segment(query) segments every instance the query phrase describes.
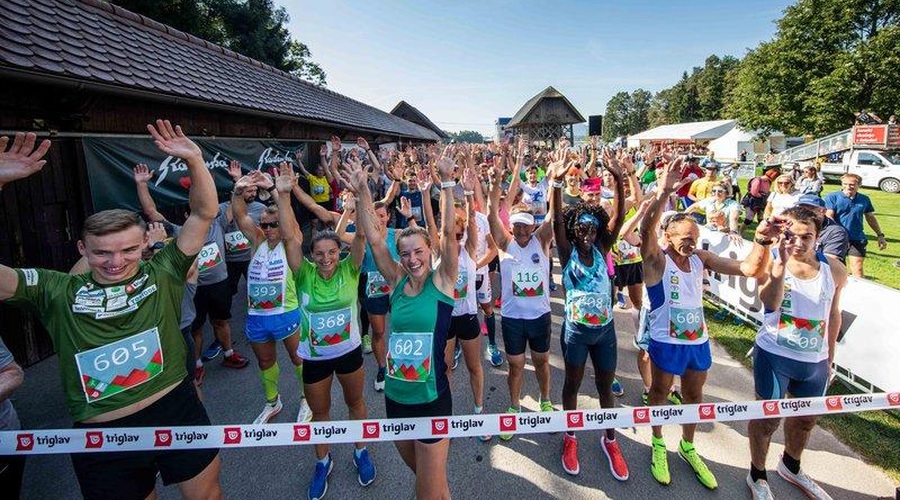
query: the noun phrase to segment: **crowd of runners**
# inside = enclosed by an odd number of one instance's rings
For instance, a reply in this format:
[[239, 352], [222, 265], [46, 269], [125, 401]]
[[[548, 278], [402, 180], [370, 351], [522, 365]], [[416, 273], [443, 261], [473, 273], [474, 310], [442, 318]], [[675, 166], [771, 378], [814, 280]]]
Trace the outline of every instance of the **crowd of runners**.
[[[596, 139], [577, 149], [561, 138], [551, 146], [538, 146], [521, 137], [513, 143], [426, 145], [374, 151], [362, 137], [349, 149], [336, 137], [322, 146], [309, 171], [301, 158], [265, 173], [231, 162], [233, 189], [223, 204], [200, 150], [179, 128], [161, 119], [147, 128], [161, 153], [185, 160], [190, 177], [189, 202], [180, 225], [166, 220], [153, 201], [152, 171], [145, 165], [134, 166], [135, 194], [143, 211], [106, 210], [87, 217], [77, 247], [83, 258], [70, 270], [15, 269], [0, 265], [0, 301], [34, 310], [50, 334], [57, 353], [69, 411], [77, 428], [210, 425], [202, 400], [204, 364], [221, 355], [223, 366], [241, 370], [252, 363], [233, 348], [233, 335], [244, 334], [251, 347], [263, 391], [245, 402], [263, 407], [253, 424], [266, 424], [283, 409], [281, 390], [300, 391], [297, 421], [328, 421], [335, 376], [351, 419], [368, 418], [365, 383], [384, 393], [387, 419], [490, 412], [518, 413], [528, 355], [538, 384], [540, 411], [574, 410], [589, 359], [601, 408], [613, 408], [620, 394], [614, 309], [630, 307], [645, 405], [699, 403], [712, 361], [703, 304], [706, 273], [755, 277], [765, 314], [754, 348], [755, 392], [761, 400], [824, 395], [830, 379], [848, 254], [862, 259], [866, 247], [852, 244], [865, 218], [883, 240], [869, 200], [857, 192], [859, 178], [844, 176], [841, 191], [823, 200], [817, 192], [798, 192], [790, 175], [769, 171], [752, 180], [742, 203], [736, 200], [736, 170], [722, 177], [720, 163], [663, 147], [637, 151], [601, 147]], [[165, 484], [177, 483], [185, 498], [221, 497], [218, 450], [179, 451], [72, 454], [74, 470], [85, 498], [145, 498], [153, 494], [158, 473]], [[414, 474], [417, 498], [450, 498], [447, 469], [450, 439], [396, 441], [397, 451]], [[831, 498], [799, 466], [815, 417], [785, 419], [785, 450], [776, 472], [812, 498]], [[23, 134], [0, 140], [0, 187], [39, 172], [51, 143]], [[772, 498], [765, 467], [770, 440], [779, 419], [750, 422], [750, 469], [746, 480], [754, 498]], [[683, 425], [677, 451], [707, 489], [718, 484], [694, 444], [695, 424]], [[508, 405], [484, 407], [484, 363], [508, 367]], [[752, 247], [744, 260], [734, 260], [700, 249], [700, 226]], [[306, 493], [309, 499], [323, 499], [334, 464], [329, 445], [315, 445], [315, 468]], [[615, 480], [627, 481], [631, 473], [613, 428], [601, 436], [600, 446]], [[658, 483], [671, 483], [663, 428], [654, 426], [648, 468]], [[578, 438], [569, 431], [561, 437], [561, 465], [567, 474], [579, 475]], [[362, 487], [376, 480], [375, 458], [358, 442], [352, 455]], [[550, 345], [559, 341], [566, 369], [562, 395], [551, 394]], [[231, 330], [231, 306], [243, 278], [246, 285], [247, 320], [241, 333]], [[279, 388], [278, 344], [287, 349], [298, 387]], [[565, 305], [561, 331], [552, 331], [550, 294], [560, 286]], [[468, 372], [468, 387], [452, 387], [448, 375], [462, 359]], [[453, 392], [471, 391], [474, 407], [454, 407]], [[311, 232], [300, 229], [299, 212], [316, 218]], [[206, 347], [202, 328], [209, 319], [216, 340]], [[378, 371], [365, 374], [363, 358], [373, 354]], [[147, 367], [145, 377], [124, 377], [137, 364]], [[0, 343], [1, 376], [11, 360]], [[554, 253], [561, 269], [561, 284], [553, 282]], [[496, 307], [499, 311], [502, 342], [497, 340]], [[109, 363], [127, 354], [135, 363]], [[753, 227], [749, 243], [739, 235]]]

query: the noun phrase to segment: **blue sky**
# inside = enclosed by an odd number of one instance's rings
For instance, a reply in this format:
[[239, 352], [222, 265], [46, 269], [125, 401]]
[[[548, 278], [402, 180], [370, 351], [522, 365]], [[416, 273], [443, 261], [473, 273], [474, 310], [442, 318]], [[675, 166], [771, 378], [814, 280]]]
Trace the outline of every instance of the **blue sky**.
[[615, 92], [641, 87], [653, 92], [673, 85], [684, 71], [701, 64], [711, 54], [743, 56], [747, 50], [772, 37], [784, 8], [792, 3], [784, 0], [654, 1], [596, 2], [541, 2], [502, 0], [443, 2], [417, 2], [342, 0], [337, 1], [281, 0], [291, 17], [290, 29], [294, 38], [308, 44], [314, 59], [325, 69], [330, 89], [389, 112], [400, 99], [410, 102], [445, 130], [477, 130], [490, 136], [496, 117], [513, 115], [525, 101], [551, 84], [567, 96], [584, 116], [603, 113], [607, 101]]

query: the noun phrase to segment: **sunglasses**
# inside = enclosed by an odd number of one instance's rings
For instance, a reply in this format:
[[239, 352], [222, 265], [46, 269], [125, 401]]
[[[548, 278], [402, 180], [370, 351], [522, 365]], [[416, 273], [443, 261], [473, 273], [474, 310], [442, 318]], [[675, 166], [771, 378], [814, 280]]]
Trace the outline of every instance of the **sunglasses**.
[[727, 191], [722, 189], [712, 189], [711, 192], [715, 194], [716, 193], [727, 193]]
[[662, 229], [665, 231], [666, 230], [675, 223], [686, 220], [694, 220], [690, 214], [684, 213], [678, 213], [668, 218], [662, 226]]
[[271, 229], [275, 229], [279, 227], [279, 222], [275, 221], [276, 222], [271, 222], [267, 223], [263, 222], [264, 223], [260, 223], [260, 226], [263, 230], [271, 228]]

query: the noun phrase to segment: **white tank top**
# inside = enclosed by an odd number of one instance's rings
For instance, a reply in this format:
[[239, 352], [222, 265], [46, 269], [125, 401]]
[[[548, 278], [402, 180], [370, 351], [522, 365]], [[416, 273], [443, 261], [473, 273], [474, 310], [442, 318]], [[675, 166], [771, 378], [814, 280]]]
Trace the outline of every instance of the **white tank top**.
[[501, 292], [502, 299], [501, 314], [505, 318], [528, 319], [534, 319], [550, 312], [549, 285], [549, 262], [538, 238], [533, 235], [524, 249], [511, 239], [506, 251], [500, 250]]
[[452, 316], [460, 316], [468, 314], [475, 314], [477, 310], [475, 281], [476, 279], [476, 263], [468, 254], [464, 246], [460, 245], [458, 275], [454, 287], [453, 296], [455, 303]]
[[275, 247], [270, 247], [267, 242], [263, 240], [252, 256], [248, 266], [247, 280], [248, 315], [259, 316], [271, 316], [295, 310], [299, 307], [293, 276], [288, 263], [283, 242], [279, 242]]
[[794, 276], [786, 268], [784, 282], [784, 297], [779, 308], [773, 311], [765, 313], [762, 325], [757, 333], [756, 344], [765, 351], [794, 360], [809, 363], [816, 363], [828, 358], [828, 321], [835, 290], [835, 285], [830, 267], [826, 260], [820, 260], [819, 271], [815, 277], [807, 280], [802, 280]]
[[665, 252], [665, 268], [661, 281], [657, 284], [647, 288], [651, 306], [648, 317], [650, 338], [661, 343], [689, 345], [698, 345], [708, 342], [708, 333], [703, 312], [702, 294], [703, 266], [701, 259], [695, 254], [689, 257], [690, 272], [682, 272], [672, 260]]

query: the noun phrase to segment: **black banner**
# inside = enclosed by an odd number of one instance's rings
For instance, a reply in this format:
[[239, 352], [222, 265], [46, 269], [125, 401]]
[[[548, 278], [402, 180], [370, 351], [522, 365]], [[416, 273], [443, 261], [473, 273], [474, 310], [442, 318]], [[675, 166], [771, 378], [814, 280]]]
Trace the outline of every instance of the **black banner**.
[[[136, 164], [145, 163], [154, 175], [149, 189], [159, 209], [168, 208], [186, 203], [190, 183], [186, 165], [180, 158], [168, 157], [158, 149], [150, 138], [91, 138], [82, 139], [94, 210], [98, 211], [115, 208], [140, 210], [135, 187], [133, 169]], [[297, 170], [297, 152], [307, 161], [308, 143], [297, 141], [234, 139], [209, 139], [197, 138], [193, 141], [202, 149], [205, 163], [213, 175], [217, 189], [221, 193], [232, 190], [233, 182], [228, 172], [229, 163], [233, 160], [240, 161], [243, 173], [259, 169], [269, 173], [271, 168], [286, 160]]]

